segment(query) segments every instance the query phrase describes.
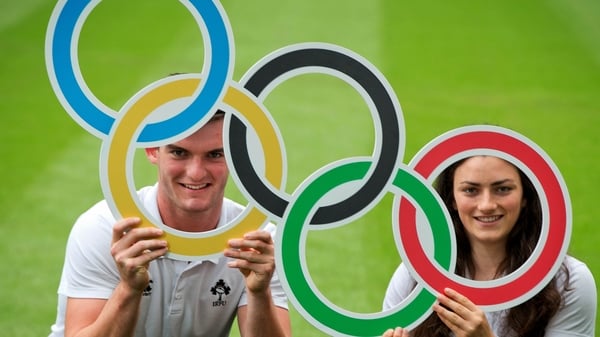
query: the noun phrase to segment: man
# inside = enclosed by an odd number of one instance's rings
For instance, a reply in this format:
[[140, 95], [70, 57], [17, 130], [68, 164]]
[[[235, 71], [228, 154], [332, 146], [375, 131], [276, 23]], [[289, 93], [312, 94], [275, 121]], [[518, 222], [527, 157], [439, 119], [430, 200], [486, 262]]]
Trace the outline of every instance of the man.
[[[274, 249], [272, 238], [274, 225], [270, 225], [264, 230], [247, 233], [243, 238], [230, 240], [223, 257], [201, 261], [179, 261], [164, 256], [168, 250], [168, 243], [161, 239], [162, 230], [154, 227], [136, 227], [140, 220], [136, 218], [113, 219], [106, 202], [100, 202], [79, 217], [70, 234], [60, 286], [57, 321], [52, 327], [51, 337], [72, 336], [228, 336], [236, 315], [241, 336], [291, 336], [291, 331], [286, 298], [275, 274]], [[225, 225], [243, 210], [241, 206], [223, 197], [228, 175], [222, 141], [223, 113], [219, 111], [207, 124], [188, 137], [169, 145], [146, 149], [146, 156], [158, 169], [158, 181], [156, 185], [138, 190], [139, 198], [150, 214], [173, 229], [190, 232], [205, 232]]]

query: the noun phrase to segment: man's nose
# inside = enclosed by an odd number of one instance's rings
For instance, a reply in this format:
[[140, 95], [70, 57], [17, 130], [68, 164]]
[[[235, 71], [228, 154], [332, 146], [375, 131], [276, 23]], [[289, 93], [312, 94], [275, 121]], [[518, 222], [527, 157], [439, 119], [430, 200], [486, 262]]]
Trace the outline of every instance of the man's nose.
[[187, 168], [187, 175], [191, 178], [197, 180], [199, 180], [203, 178], [206, 174], [206, 170], [203, 159], [198, 157], [199, 158], [194, 158], [188, 163]]

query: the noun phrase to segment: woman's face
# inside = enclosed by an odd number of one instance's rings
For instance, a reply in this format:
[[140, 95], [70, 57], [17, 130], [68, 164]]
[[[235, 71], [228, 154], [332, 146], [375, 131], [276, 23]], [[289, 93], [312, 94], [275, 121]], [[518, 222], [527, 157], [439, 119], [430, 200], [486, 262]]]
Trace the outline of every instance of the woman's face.
[[458, 213], [472, 246], [479, 244], [501, 244], [505, 245], [509, 234], [513, 228], [525, 203], [521, 180], [516, 167], [499, 158], [491, 156], [475, 156], [467, 159], [455, 169], [453, 184], [454, 206]]

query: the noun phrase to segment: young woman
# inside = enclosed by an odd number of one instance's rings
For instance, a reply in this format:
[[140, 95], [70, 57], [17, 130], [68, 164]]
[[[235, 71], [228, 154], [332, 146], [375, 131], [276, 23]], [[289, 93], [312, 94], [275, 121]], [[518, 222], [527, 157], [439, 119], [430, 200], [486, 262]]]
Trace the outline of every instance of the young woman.
[[[447, 168], [437, 179], [436, 188], [449, 211], [455, 228], [458, 249], [455, 274], [478, 281], [492, 280], [511, 273], [523, 264], [532, 253], [540, 236], [542, 221], [540, 201], [531, 182], [517, 167], [502, 159], [491, 156], [475, 156], [460, 161]], [[485, 313], [466, 297], [451, 289], [447, 289], [440, 295], [431, 315], [410, 333], [406, 329], [398, 328], [388, 330], [383, 337], [488, 336], [506, 337], [557, 336], [594, 336], [597, 297], [594, 279], [586, 265], [572, 257], [567, 256], [557, 274], [547, 286], [530, 300], [509, 310]], [[407, 297], [417, 283], [402, 263], [392, 277], [384, 299], [384, 309], [389, 309]]]

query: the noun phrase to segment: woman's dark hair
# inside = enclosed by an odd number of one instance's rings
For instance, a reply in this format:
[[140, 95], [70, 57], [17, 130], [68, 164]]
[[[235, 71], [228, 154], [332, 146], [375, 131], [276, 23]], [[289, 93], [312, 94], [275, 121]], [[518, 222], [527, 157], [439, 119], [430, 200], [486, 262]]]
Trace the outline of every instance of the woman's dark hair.
[[[542, 214], [540, 201], [535, 188], [528, 177], [520, 170], [515, 167], [519, 174], [523, 190], [523, 197], [526, 203], [521, 211], [516, 223], [509, 235], [506, 251], [510, 252], [498, 268], [497, 277], [513, 272], [527, 260], [533, 251], [538, 241], [542, 227]], [[562, 297], [557, 285], [555, 276], [552, 281], [531, 299], [509, 310], [506, 320], [507, 327], [515, 331], [518, 336], [527, 337], [542, 337], [550, 319], [556, 314], [562, 302]], [[465, 277], [476, 274], [469, 241], [454, 204], [454, 188], [453, 183], [456, 170], [468, 157], [453, 164], [443, 171], [436, 180], [435, 187], [449, 212], [455, 229], [457, 245], [457, 257], [455, 274]], [[441, 337], [450, 335], [450, 330], [442, 322], [434, 312], [421, 324], [410, 333], [412, 337]], [[564, 285], [568, 285], [568, 272], [563, 263], [562, 269], [566, 274], [566, 281]]]

